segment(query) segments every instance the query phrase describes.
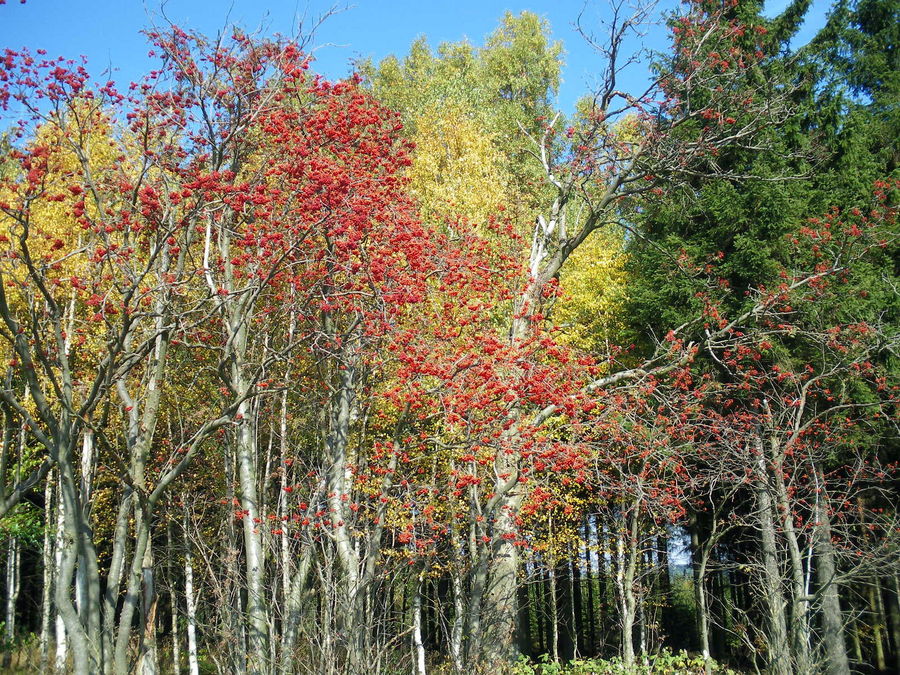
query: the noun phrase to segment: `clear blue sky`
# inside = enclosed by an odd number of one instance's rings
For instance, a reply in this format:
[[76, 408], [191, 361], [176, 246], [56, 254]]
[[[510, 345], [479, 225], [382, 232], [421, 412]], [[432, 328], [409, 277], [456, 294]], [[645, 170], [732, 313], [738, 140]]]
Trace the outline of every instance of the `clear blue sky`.
[[[466, 38], [478, 45], [492, 31], [505, 11], [531, 10], [548, 19], [555, 39], [563, 40], [566, 63], [558, 105], [570, 113], [576, 100], [590, 89], [598, 59], [571, 26], [584, 4], [582, 0], [533, 0], [527, 3], [516, 0], [350, 0], [349, 7], [328, 19], [315, 35], [317, 70], [334, 79], [346, 75], [354, 58], [371, 57], [377, 60], [391, 54], [403, 55], [416, 37], [425, 34], [432, 45]], [[155, 22], [161, 22], [160, 1], [118, 0], [29, 0], [23, 5], [17, 0], [9, 0], [0, 9], [0, 48], [44, 48], [53, 56], [87, 56], [90, 72], [97, 75], [109, 66], [115, 69], [114, 79], [122, 85], [139, 78], [154, 62], [147, 57], [148, 46], [140, 31]], [[292, 34], [300, 18], [306, 15], [308, 23], [333, 5], [327, 0], [269, 0], [263, 3], [246, 0], [169, 0], [164, 5], [167, 18], [182, 26], [212, 35], [230, 21], [250, 30], [260, 29], [266, 33]], [[797, 41], [804, 44], [820, 25], [831, 0], [814, 0], [813, 9]], [[596, 0], [585, 10], [585, 25], [597, 25], [597, 18], [603, 16], [604, 0]], [[645, 39], [649, 47], [664, 48], [664, 33], [654, 29]], [[647, 75], [643, 67], [635, 67], [630, 75], [632, 89], [636, 89]], [[767, 9], [770, 14], [787, 4], [787, 0], [770, 0]], [[661, 0], [663, 10], [677, 7], [677, 0]]]

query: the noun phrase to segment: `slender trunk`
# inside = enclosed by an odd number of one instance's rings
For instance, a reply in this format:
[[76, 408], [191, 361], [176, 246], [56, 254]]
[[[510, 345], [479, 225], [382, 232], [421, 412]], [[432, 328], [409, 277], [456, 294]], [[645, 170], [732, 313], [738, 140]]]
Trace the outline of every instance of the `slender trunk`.
[[701, 652], [704, 662], [704, 669], [707, 675], [712, 674], [709, 629], [709, 617], [705, 579], [709, 556], [709, 548], [706, 542], [700, 544], [699, 527], [699, 522], [695, 519], [691, 528], [691, 540], [693, 585], [695, 604], [695, 612], [697, 629]]
[[868, 602], [871, 616], [873, 617], [872, 626], [872, 630], [873, 644], [875, 652], [875, 664], [879, 671], [886, 671], [886, 660], [883, 640], [884, 626], [882, 622], [882, 617], [883, 613], [879, 611], [880, 584], [877, 575], [872, 583], [868, 585]]
[[617, 555], [619, 564], [617, 570], [617, 582], [620, 606], [622, 631], [621, 643], [623, 663], [627, 669], [635, 665], [635, 656], [633, 635], [637, 612], [637, 598], [635, 594], [635, 583], [639, 553], [638, 541], [640, 516], [639, 507], [639, 500], [635, 500], [627, 513], [623, 513], [623, 525], [617, 536]]
[[[8, 645], [13, 645], [16, 635], [16, 609], [20, 588], [21, 577], [20, 572], [20, 544], [18, 539], [14, 536], [8, 540], [7, 549], [6, 572], [6, 583], [5, 638]], [[4, 654], [4, 666], [9, 667], [11, 663], [12, 652], [11, 647]]]
[[[453, 598], [454, 617], [450, 632], [450, 648], [451, 658], [456, 672], [460, 673], [464, 672], [464, 659], [463, 634], [465, 622], [465, 599], [461, 575], [458, 568], [454, 567], [451, 570], [451, 586]], [[455, 522], [451, 522], [451, 540], [454, 551], [461, 552], [461, 547]]]
[[789, 645], [781, 584], [782, 580], [779, 568], [776, 541], [775, 519], [772, 500], [767, 479], [766, 462], [761, 441], [756, 443], [758, 470], [756, 490], [759, 519], [763, 582], [762, 591], [768, 611], [768, 656], [769, 670], [772, 675], [791, 675], [792, 671]]
[[426, 675], [425, 650], [422, 634], [422, 599], [421, 590], [422, 583], [421, 579], [417, 581], [412, 603], [412, 612], [413, 616], [412, 625], [412, 644], [414, 653], [415, 671], [416, 675]]
[[577, 543], [573, 548], [574, 560], [570, 561], [571, 574], [572, 616], [573, 658], [578, 659], [583, 649], [583, 635], [584, 631], [583, 620], [582, 575], [578, 554], [579, 551]]
[[[275, 617], [282, 616], [284, 610], [283, 597], [276, 587], [270, 591], [268, 600], [269, 604], [268, 623], [266, 630], [269, 650], [268, 657], [268, 666], [269, 672], [276, 673], [278, 644], [282, 636], [276, 633]], [[260, 500], [260, 514], [271, 514], [273, 510], [266, 500], [268, 492], [267, 485], [272, 472], [273, 451], [275, 436], [273, 422], [270, 426], [265, 456], [264, 469], [260, 475], [258, 485]], [[259, 409], [260, 403], [258, 399], [253, 402], [253, 410], [254, 420], [259, 419]], [[279, 491], [274, 511], [277, 511], [283, 491]], [[263, 538], [264, 551], [267, 543], [271, 547], [274, 542]], [[269, 530], [264, 521], [260, 525], [260, 533], [265, 532], [264, 527]], [[264, 558], [268, 557], [267, 550], [264, 554]], [[266, 343], [269, 338], [268, 333], [265, 338]], [[285, 539], [282, 535], [278, 540]]]
[[[241, 535], [237, 519], [229, 513], [225, 518], [224, 530], [227, 534], [227, 550], [224, 557], [223, 612], [226, 616], [223, 622], [223, 636], [231, 671], [237, 675], [244, 675], [246, 671], [247, 659], [243, 611], [241, 596], [241, 579], [239, 553], [239, 542]], [[237, 482], [237, 473], [234, 443], [225, 443], [223, 450], [224, 468], [227, 488], [226, 498], [229, 503], [240, 504], [234, 489]], [[185, 529], [186, 545], [190, 551], [187, 526], [189, 521], [185, 520]]]
[[[290, 508], [288, 502], [289, 478], [290, 470], [288, 454], [288, 427], [287, 422], [288, 414], [287, 405], [288, 407], [287, 389], [282, 393], [279, 423], [280, 492], [278, 502], [278, 516], [280, 522], [284, 522], [289, 516]], [[285, 616], [289, 616], [289, 611], [287, 607], [291, 593], [291, 558], [289, 537], [283, 535], [280, 539], [281, 573], [281, 587], [282, 601]], [[293, 320], [291, 326], [291, 335], [293, 332]]]
[[[93, 432], [89, 430], [84, 430], [82, 438], [81, 469], [81, 475], [80, 494], [84, 505], [90, 505], [92, 496], [93, 460], [94, 453]], [[76, 604], [79, 614], [84, 620], [86, 608], [88, 589], [87, 566], [83, 562], [76, 568], [76, 584], [75, 588]]]
[[796, 530], [794, 526], [794, 511], [785, 485], [782, 465], [783, 457], [777, 440], [773, 439], [770, 445], [774, 469], [773, 473], [776, 491], [776, 507], [781, 516], [781, 522], [789, 556], [792, 584], [792, 606], [790, 626], [791, 641], [793, 646], [794, 660], [795, 675], [808, 675], [811, 671], [810, 646], [811, 642], [808, 605], [805, 592], [805, 576], [801, 550]]
[[52, 610], [52, 586], [55, 573], [53, 542], [51, 522], [56, 506], [53, 499], [54, 489], [54, 482], [48, 477], [45, 483], [44, 493], [45, 517], [42, 552], [42, 585], [41, 624], [39, 641], [40, 655], [40, 672], [48, 673], [49, 659], [50, 629], [50, 622]]
[[550, 642], [551, 648], [550, 652], [554, 663], [559, 663], [559, 620], [558, 609], [559, 605], [558, 600], [556, 568], [553, 564], [548, 564], [549, 585], [550, 597], [550, 623], [551, 633]]
[[269, 672], [268, 664], [269, 650], [269, 628], [267, 592], [262, 534], [263, 523], [257, 493], [258, 474], [257, 469], [257, 442], [255, 424], [249, 404], [245, 401], [238, 408], [239, 419], [244, 419], [237, 432], [236, 452], [241, 505], [243, 509], [242, 530], [244, 546], [246, 585], [247, 596], [245, 613], [246, 617], [246, 628], [249, 632], [247, 645], [248, 671], [249, 675], [264, 675]]
[[[67, 587], [71, 579], [62, 579], [59, 573], [61, 568], [63, 547], [65, 542], [64, 504], [61, 499], [61, 493], [59, 493], [56, 501], [57, 507], [56, 511], [57, 515], [54, 554], [54, 567], [55, 573], [54, 586], [64, 582]], [[58, 610], [55, 617], [55, 672], [59, 675], [63, 675], [67, 670], [67, 662], [68, 642], [65, 625], [61, 615]]]
[[375, 530], [367, 540], [373, 549], [368, 551], [368, 558], [361, 554], [362, 545], [353, 540], [349, 522], [351, 518], [347, 505], [352, 487], [352, 477], [349, 452], [350, 430], [355, 401], [356, 373], [353, 354], [347, 349], [344, 353], [345, 359], [337, 373], [337, 392], [332, 402], [326, 444], [330, 465], [328, 473], [328, 496], [333, 532], [332, 537], [342, 573], [339, 581], [341, 630], [345, 637], [349, 672], [353, 675], [362, 675], [370, 671], [371, 664], [367, 662], [369, 634], [367, 627], [366, 602], [370, 583], [376, 572], [377, 545]]
[[[473, 555], [476, 561], [472, 572], [468, 598], [468, 607], [464, 646], [466, 663], [482, 655], [485, 637], [482, 630], [482, 608], [487, 583], [489, 560], [489, 553], [483, 549], [479, 550], [475, 535], [471, 534], [469, 546], [470, 550], [477, 553]], [[475, 522], [472, 522], [472, 529], [474, 534]]]
[[288, 593], [285, 603], [285, 612], [281, 653], [281, 668], [282, 675], [289, 675], [294, 672], [294, 664], [295, 658], [294, 651], [299, 631], [304, 603], [311, 588], [308, 581], [312, 566], [313, 559], [312, 550], [304, 551], [293, 578], [290, 582]]
[[862, 643], [860, 636], [862, 621], [858, 616], [853, 622], [853, 629], [851, 633], [854, 650], [855, 661], [860, 664], [866, 663], [865, 661], [862, 649]]
[[896, 671], [900, 674], [900, 576], [895, 572], [892, 577], [892, 585], [889, 595], [889, 613], [893, 638], [895, 663]]
[[332, 673], [337, 664], [334, 652], [335, 632], [335, 625], [333, 608], [334, 604], [335, 586], [332, 574], [336, 571], [332, 560], [326, 560], [323, 565], [318, 563], [317, 567], [320, 579], [320, 588], [324, 591], [319, 594], [319, 625], [323, 627], [321, 634], [321, 647], [318, 664], [318, 671], [325, 673]]
[[544, 611], [545, 599], [544, 576], [542, 571], [539, 571], [537, 575], [538, 579], [534, 586], [533, 592], [535, 613], [536, 617], [536, 627], [538, 638], [538, 653], [543, 655], [547, 651], [548, 645], [545, 622], [544, 618], [546, 613]]
[[181, 645], [179, 628], [176, 575], [176, 555], [174, 537], [174, 521], [170, 519], [167, 523], [166, 533], [167, 537], [167, 555], [168, 563], [167, 567], [169, 583], [169, 600], [170, 610], [173, 675], [180, 675], [181, 661]]
[[[129, 655], [133, 621], [135, 613], [139, 611], [142, 597], [141, 588], [146, 550], [149, 544], [150, 535], [148, 518], [139, 505], [137, 512], [139, 517], [135, 518], [135, 536], [134, 549], [127, 576], [126, 591], [119, 617], [115, 643], [114, 668], [117, 674], [131, 671], [129, 664]], [[149, 616], [145, 614], [142, 634], [146, 635], [146, 629]], [[142, 672], [142, 665], [138, 672]]]
[[521, 654], [529, 655], [532, 651], [531, 636], [531, 607], [528, 584], [521, 584], [518, 589], [518, 598], [517, 602], [519, 610], [518, 619], [518, 649]]
[[185, 514], [185, 565], [184, 569], [185, 579], [185, 594], [187, 626], [188, 652], [188, 667], [189, 675], [199, 675], [199, 668], [196, 623], [196, 610], [194, 586], [193, 564], [190, 541], [187, 535], [187, 518]]
[[[99, 573], [89, 518], [89, 506], [82, 501], [74, 460], [74, 441], [77, 437], [78, 430], [66, 422], [59, 425], [58, 439], [61, 447], [58, 453], [59, 482], [63, 516], [63, 526], [60, 563], [58, 569], [55, 597], [56, 604], [65, 626], [72, 658], [72, 671], [79, 675], [101, 673], [105, 668], [102, 653], [99, 607]], [[83, 568], [85, 575], [81, 605], [76, 609], [71, 597], [71, 587], [77, 568]]]
[[[62, 448], [58, 454], [59, 481], [64, 517], [64, 536], [56, 589], [56, 603], [66, 627], [75, 673], [103, 673], [107, 667], [102, 643], [99, 569], [91, 524], [91, 503], [84, 498], [91, 495], [90, 479], [93, 472], [93, 435], [86, 432], [82, 438], [82, 448], [89, 456], [82, 461], [80, 474], [76, 471], [75, 448], [80, 430], [68, 423], [59, 424], [59, 437]], [[73, 604], [70, 593], [73, 577], [76, 582], [77, 607]]]
[[144, 636], [142, 648], [140, 672], [144, 675], [158, 675], [158, 661], [155, 618], [158, 605], [158, 598], [156, 592], [154, 568], [154, 559], [152, 553], [152, 546], [148, 540], [142, 560], [141, 571], [143, 588], [142, 609], [142, 614], [144, 621]]
[[103, 628], [104, 652], [109, 654], [114, 652], [114, 646], [116, 626], [116, 614], [119, 601], [127, 547], [129, 540], [129, 530], [132, 524], [132, 517], [134, 496], [131, 489], [127, 488], [124, 493], [118, 509], [113, 539], [113, 548], [107, 578], [107, 582], [103, 600]]
[[589, 656], [595, 655], [597, 650], [596, 635], [596, 624], [597, 620], [595, 603], [594, 582], [594, 572], [593, 557], [591, 551], [590, 541], [591, 537], [590, 526], [590, 520], [588, 516], [585, 520], [585, 548], [586, 570], [588, 613], [587, 611], [588, 626], [588, 630], [586, 650]]
[[[18, 537], [12, 536], [8, 541], [6, 567], [6, 589], [5, 634], [7, 646], [3, 659], [5, 667], [11, 667], [12, 651], [16, 635], [16, 609], [20, 588], [21, 577], [20, 572], [20, 543]], [[17, 484], [21, 479], [20, 473], [23, 461], [22, 451], [24, 450], [26, 440], [24, 428], [20, 430], [17, 447], [19, 456], [16, 463], [15, 480]], [[0, 467], [0, 476], [6, 477], [6, 459], [9, 455], [9, 451], [12, 429], [7, 418], [7, 424], [4, 434], [3, 462], [4, 466]]]
[[824, 487], [824, 474], [820, 467], [816, 467], [816, 476], [818, 487], [815, 506], [817, 531], [815, 538], [815, 548], [817, 556], [817, 579], [822, 607], [822, 639], [825, 655], [827, 675], [849, 675], [850, 671], [849, 662], [843, 632], [843, 617], [840, 605], [839, 588], [836, 582], [836, 567], [829, 512], [829, 503]]

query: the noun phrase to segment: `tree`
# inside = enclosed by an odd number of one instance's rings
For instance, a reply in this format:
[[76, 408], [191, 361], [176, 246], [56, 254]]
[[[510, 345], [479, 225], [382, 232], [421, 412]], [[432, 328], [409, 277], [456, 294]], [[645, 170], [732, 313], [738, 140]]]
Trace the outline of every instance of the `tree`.
[[475, 223], [484, 223], [502, 207], [522, 233], [530, 228], [542, 183], [539, 166], [534, 165], [521, 141], [521, 128], [536, 133], [543, 119], [550, 115], [560, 76], [562, 45], [550, 39], [548, 24], [534, 13], [524, 12], [518, 16], [507, 13], [496, 30], [486, 38], [484, 47], [474, 47], [466, 42], [440, 44], [434, 54], [423, 37], [415, 41], [403, 62], [392, 55], [377, 65], [364, 61], [359, 68], [377, 98], [401, 113], [407, 135], [416, 145], [410, 174], [411, 190], [421, 202], [425, 217], [436, 214], [452, 219], [464, 217]]

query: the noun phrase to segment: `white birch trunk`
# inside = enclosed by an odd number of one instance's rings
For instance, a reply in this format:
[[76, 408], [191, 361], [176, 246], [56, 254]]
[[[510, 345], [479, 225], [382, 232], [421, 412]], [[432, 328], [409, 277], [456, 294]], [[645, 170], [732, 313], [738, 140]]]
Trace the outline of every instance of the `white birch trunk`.
[[[57, 611], [55, 621], [55, 637], [56, 641], [55, 656], [55, 672], [61, 675], [67, 672], [66, 665], [67, 661], [68, 643], [65, 626], [62, 616]], [[54, 569], [59, 570], [62, 558], [62, 549], [64, 542], [65, 528], [64, 504], [60, 494], [58, 498], [56, 530], [54, 552]], [[59, 584], [59, 578], [56, 573], [54, 576]]]
[[[18, 538], [14, 537], [9, 538], [7, 549], [6, 574], [6, 583], [5, 638], [8, 645], [13, 645], [16, 635], [16, 607], [20, 589], [20, 544]], [[9, 667], [12, 653], [8, 650], [3, 657]]]
[[421, 579], [416, 587], [413, 599], [412, 607], [413, 617], [413, 630], [412, 638], [415, 657], [415, 671], [416, 675], [426, 675], [425, 649], [423, 640], [422, 629], [422, 612]]
[[169, 588], [171, 623], [171, 634], [173, 675], [180, 675], [181, 648], [180, 637], [178, 627], [178, 607], [176, 591], [175, 576], [172, 572], [174, 567], [175, 555], [175, 547], [173, 537], [174, 522], [170, 520], [167, 527], [167, 555], [169, 563], [169, 577], [170, 581]]
[[50, 526], [50, 518], [53, 513], [53, 482], [48, 478], [45, 484], [44, 495], [45, 512], [47, 515], [46, 524], [44, 528], [42, 554], [42, 591], [41, 614], [41, 625], [39, 642], [40, 656], [40, 672], [47, 672], [49, 661], [50, 627], [50, 620], [52, 609], [52, 586], [55, 572], [52, 530]]
[[194, 592], [193, 569], [190, 542], [187, 537], [187, 522], [185, 521], [185, 592], [187, 616], [188, 660], [189, 675], [199, 675], [199, 669], [196, 628], [196, 609]]

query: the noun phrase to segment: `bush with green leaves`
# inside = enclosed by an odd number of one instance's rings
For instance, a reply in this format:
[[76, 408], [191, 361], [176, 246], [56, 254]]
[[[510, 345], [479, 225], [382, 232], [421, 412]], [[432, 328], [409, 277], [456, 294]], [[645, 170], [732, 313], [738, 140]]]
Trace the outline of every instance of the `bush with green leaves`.
[[[514, 675], [688, 675], [702, 675], [706, 673], [704, 659], [699, 655], [693, 656], [684, 651], [674, 653], [670, 650], [666, 649], [654, 655], [647, 655], [645, 661], [628, 668], [619, 657], [611, 659], [578, 659], [565, 664], [552, 661], [548, 655], [543, 655], [537, 664], [523, 656], [512, 671]], [[711, 671], [718, 675], [735, 675], [735, 671], [722, 666], [710, 660]]]

